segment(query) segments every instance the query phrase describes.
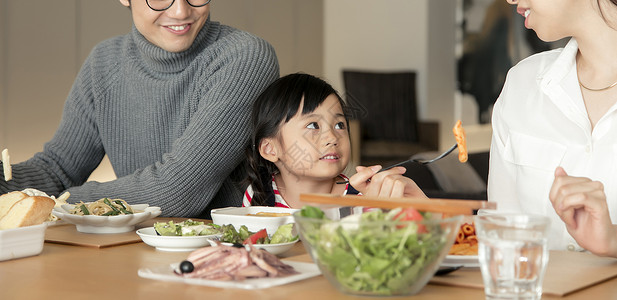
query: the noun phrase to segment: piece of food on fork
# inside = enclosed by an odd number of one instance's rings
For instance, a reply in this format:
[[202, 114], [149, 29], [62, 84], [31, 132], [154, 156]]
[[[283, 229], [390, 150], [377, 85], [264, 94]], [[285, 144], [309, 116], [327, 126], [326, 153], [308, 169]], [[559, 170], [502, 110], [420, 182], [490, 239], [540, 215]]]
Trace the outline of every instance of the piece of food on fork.
[[462, 126], [462, 121], [458, 120], [453, 128], [453, 132], [458, 146], [459, 151], [459, 155], [458, 157], [460, 162], [465, 163], [468, 159], [468, 154], [467, 149], [465, 132]]

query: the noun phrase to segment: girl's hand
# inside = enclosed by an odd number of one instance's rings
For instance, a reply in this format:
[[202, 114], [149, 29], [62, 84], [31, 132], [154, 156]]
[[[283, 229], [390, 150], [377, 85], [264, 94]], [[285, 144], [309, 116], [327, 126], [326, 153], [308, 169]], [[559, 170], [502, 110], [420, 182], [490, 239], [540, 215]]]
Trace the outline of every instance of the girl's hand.
[[602, 183], [597, 181], [593, 181], [588, 178], [569, 176], [562, 167], [558, 167], [555, 171], [555, 179], [551, 188], [549, 195], [550, 200], [556, 212], [564, 222], [568, 231], [581, 247], [597, 255], [604, 256], [612, 256], [617, 257], [617, 231], [616, 226], [612, 224], [608, 210], [606, 199]]
[[360, 166], [356, 167], [357, 173], [349, 178], [350, 184], [364, 195], [378, 197], [419, 197], [428, 198], [412, 179], [403, 176], [406, 170], [404, 167], [397, 167], [378, 173], [382, 166], [376, 165], [377, 166], [366, 167]]

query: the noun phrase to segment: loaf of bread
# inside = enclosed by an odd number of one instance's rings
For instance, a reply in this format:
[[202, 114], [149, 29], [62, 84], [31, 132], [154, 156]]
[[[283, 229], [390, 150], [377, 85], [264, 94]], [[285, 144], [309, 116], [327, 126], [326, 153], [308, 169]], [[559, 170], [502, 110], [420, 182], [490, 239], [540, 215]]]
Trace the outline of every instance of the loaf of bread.
[[55, 204], [54, 200], [48, 197], [40, 196], [28, 196], [27, 194], [20, 192], [12, 192], [1, 196], [0, 197], [0, 230], [35, 225], [45, 222], [49, 216]]
[[13, 205], [19, 201], [29, 196], [27, 194], [20, 191], [15, 191], [6, 194], [0, 195], [0, 219], [2, 219], [8, 212], [13, 206]]

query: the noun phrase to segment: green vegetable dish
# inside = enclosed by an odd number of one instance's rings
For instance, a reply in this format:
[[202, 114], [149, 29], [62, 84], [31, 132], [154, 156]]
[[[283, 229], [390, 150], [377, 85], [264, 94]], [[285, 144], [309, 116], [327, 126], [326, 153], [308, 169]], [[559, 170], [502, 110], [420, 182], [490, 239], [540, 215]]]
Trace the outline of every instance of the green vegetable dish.
[[121, 199], [115, 199], [103, 198], [93, 202], [89, 203], [85, 203], [81, 202], [75, 205], [69, 212], [70, 214], [79, 215], [113, 216], [133, 214], [134, 212], [132, 208], [125, 200]]
[[237, 231], [233, 225], [222, 225], [222, 235], [219, 240], [223, 242], [239, 244], [247, 244], [249, 241], [253, 244], [278, 244], [292, 242], [298, 240], [299, 236], [293, 234], [293, 223], [288, 223], [290, 224], [281, 225], [271, 237], [267, 235], [265, 228], [257, 232], [250, 232], [247, 227], [243, 224]]
[[440, 257], [446, 254], [442, 251], [448, 242], [450, 228], [443, 229], [439, 222], [403, 222], [407, 221], [421, 221], [430, 217], [428, 214], [422, 214], [414, 209], [395, 209], [387, 212], [378, 209], [360, 214], [350, 215], [338, 221], [329, 220], [319, 208], [307, 206], [296, 214], [296, 222], [300, 227], [303, 241], [311, 246], [309, 251], [314, 261], [320, 265], [324, 274], [331, 281], [339, 284], [339, 289], [355, 294], [376, 295], [396, 295], [409, 294], [412, 283], [426, 279], [426, 267], [436, 268]]
[[165, 222], [158, 222], [154, 224], [154, 228], [158, 235], [167, 236], [188, 236], [209, 235], [213, 235], [220, 234], [222, 231], [221, 226], [213, 224], [206, 224], [200, 221], [193, 221], [189, 219], [183, 222], [175, 223], [173, 221]]

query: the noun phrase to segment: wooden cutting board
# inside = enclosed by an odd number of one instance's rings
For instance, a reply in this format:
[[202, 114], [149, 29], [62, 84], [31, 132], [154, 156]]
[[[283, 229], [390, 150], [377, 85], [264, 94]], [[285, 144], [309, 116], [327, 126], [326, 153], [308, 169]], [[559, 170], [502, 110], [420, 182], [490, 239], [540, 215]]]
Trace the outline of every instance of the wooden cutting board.
[[[550, 251], [549, 262], [543, 284], [543, 293], [560, 296], [564, 296], [577, 291], [594, 285], [606, 280], [617, 277], [617, 259], [611, 258], [599, 257], [589, 253], [565, 251]], [[476, 288], [484, 288], [481, 272], [479, 268], [464, 268], [444, 276], [434, 276], [429, 283]]]
[[61, 225], [57, 225], [48, 227], [45, 234], [45, 242], [81, 246], [99, 248], [122, 245], [133, 243], [142, 242], [141, 238], [136, 234], [134, 230], [129, 232], [114, 234], [94, 234], [78, 232], [74, 224], [65, 224]]
[[[46, 231], [45, 238], [45, 242], [70, 245], [90, 247], [101, 248], [128, 244], [142, 242], [141, 238], [134, 232], [138, 229], [146, 227], [150, 227], [157, 222], [170, 222], [168, 221], [181, 222], [187, 220], [187, 218], [158, 217], [153, 219], [148, 220], [136, 225], [135, 230], [123, 233], [113, 234], [91, 234], [78, 232], [74, 224], [64, 224], [49, 226]], [[190, 218], [195, 221], [202, 221], [207, 223], [211, 223], [211, 221], [197, 218]]]

